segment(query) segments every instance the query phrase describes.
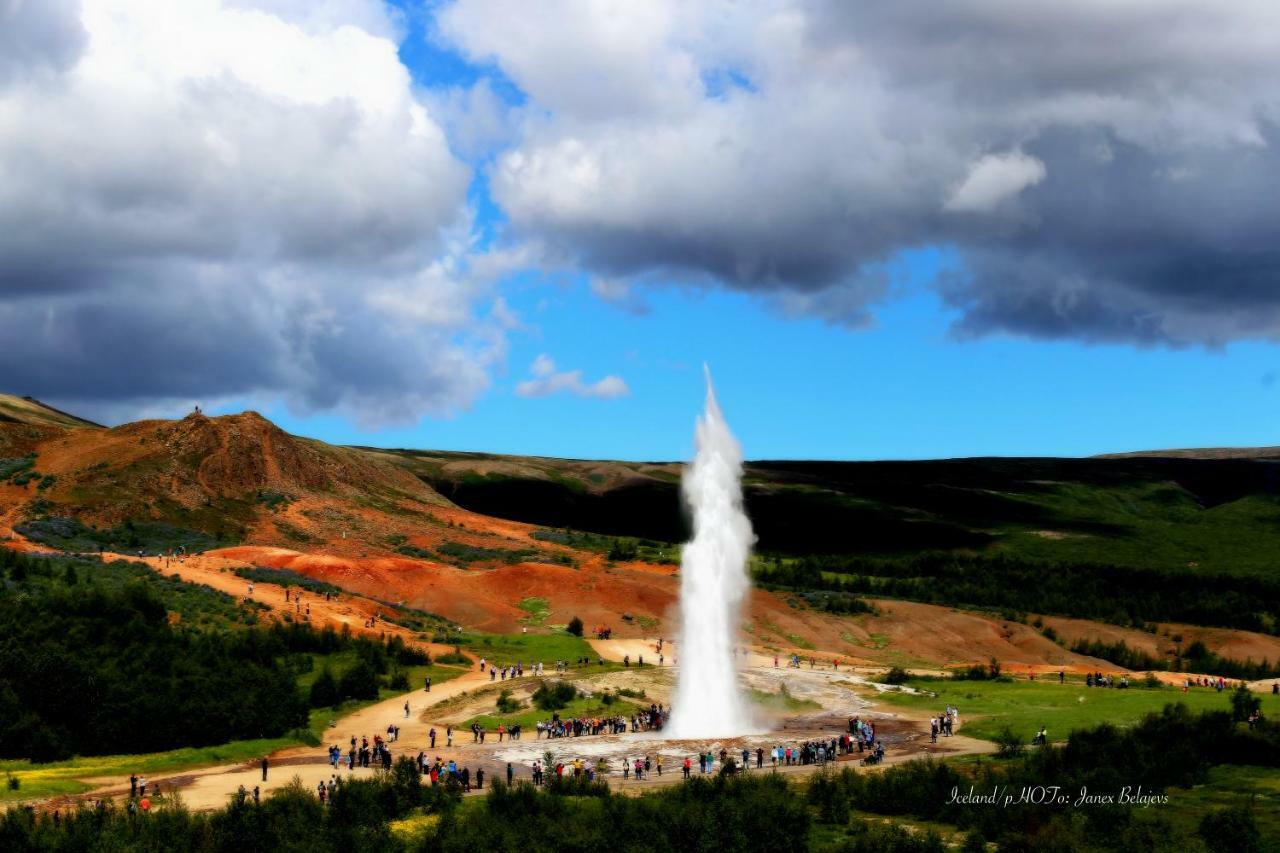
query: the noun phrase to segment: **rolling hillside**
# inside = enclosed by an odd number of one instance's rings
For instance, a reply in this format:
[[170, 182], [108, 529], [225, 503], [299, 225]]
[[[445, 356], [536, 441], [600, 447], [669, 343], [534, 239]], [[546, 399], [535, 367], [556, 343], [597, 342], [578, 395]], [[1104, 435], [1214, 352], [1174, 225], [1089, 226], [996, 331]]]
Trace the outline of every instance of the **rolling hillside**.
[[[433, 511], [453, 505], [482, 516], [546, 528], [648, 540], [657, 553], [687, 538], [678, 463], [597, 461], [335, 446], [287, 434], [254, 412], [213, 418], [195, 413], [178, 421], [144, 421], [104, 430], [22, 398], [0, 397], [26, 414], [0, 424], [0, 521], [11, 525], [37, 517], [72, 517], [90, 524], [114, 525], [143, 520], [203, 532], [222, 542], [283, 546], [331, 542], [344, 551], [415, 555], [414, 535], [438, 541], [445, 535]], [[1089, 459], [991, 458], [896, 462], [751, 462], [746, 470], [746, 499], [761, 554], [787, 556], [843, 554], [888, 557], [937, 552], [1274, 577], [1280, 545], [1280, 461], [1254, 451], [1240, 459], [1205, 450], [1210, 457], [1141, 455]], [[490, 541], [474, 529], [449, 533], [453, 545], [511, 551], [510, 542]], [[608, 539], [574, 546], [609, 551]], [[77, 426], [53, 424], [60, 417]]]
[[[8, 549], [142, 554], [162, 567], [161, 554], [179, 547], [205, 555], [197, 567], [216, 576], [248, 569], [284, 572], [493, 632], [564, 623], [576, 615], [589, 625], [611, 625], [622, 636], [661, 636], [675, 615], [679, 550], [686, 526], [680, 499], [680, 465], [337, 447], [286, 433], [254, 412], [237, 415], [144, 421], [107, 429], [11, 421], [0, 423], [0, 540]], [[1280, 605], [1280, 577], [1272, 558], [1280, 546], [1277, 462], [1258, 459], [967, 459], [918, 462], [753, 462], [746, 474], [747, 507], [760, 540], [755, 589], [742, 628], [767, 648], [828, 649], [857, 660], [971, 662], [992, 656], [1036, 665], [1083, 661], [1022, 620], [1039, 613], [1139, 627], [1152, 622], [1186, 622], [1252, 632], [1229, 641], [1271, 653]], [[1220, 575], [1210, 588], [1200, 578]]]
[[100, 428], [100, 425], [49, 406], [31, 397], [21, 397], [0, 393], [0, 423], [13, 423], [72, 428], [91, 427]]
[[[895, 462], [751, 462], [746, 471], [746, 502], [763, 552], [794, 555], [842, 553], [904, 555], [936, 550], [1012, 554], [1035, 559], [1102, 562], [1130, 566], [1271, 575], [1280, 549], [1280, 460], [1261, 458], [1183, 458], [1152, 456], [1089, 459], [991, 458]], [[414, 451], [378, 451], [377, 455], [396, 460], [456, 503], [473, 511], [542, 525], [675, 542], [686, 537], [677, 464], [600, 462]]]

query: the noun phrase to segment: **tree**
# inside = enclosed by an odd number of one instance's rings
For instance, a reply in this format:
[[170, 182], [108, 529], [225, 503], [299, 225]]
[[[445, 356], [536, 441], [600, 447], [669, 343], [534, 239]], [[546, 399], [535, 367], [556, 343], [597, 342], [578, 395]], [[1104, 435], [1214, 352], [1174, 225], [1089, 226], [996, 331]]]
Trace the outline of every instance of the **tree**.
[[584, 627], [582, 621], [579, 617], [574, 616], [567, 625], [567, 631], [574, 636], [582, 637]]
[[310, 690], [310, 705], [315, 708], [326, 707], [336, 707], [341, 701], [338, 682], [327, 665], [312, 684]]
[[367, 661], [357, 660], [342, 676], [339, 683], [340, 687], [340, 692], [343, 698], [366, 699], [377, 699], [379, 687], [377, 673]]
[[1247, 721], [1253, 713], [1259, 711], [1261, 707], [1261, 699], [1251, 691], [1243, 682], [1232, 694], [1231, 701], [1234, 721]]

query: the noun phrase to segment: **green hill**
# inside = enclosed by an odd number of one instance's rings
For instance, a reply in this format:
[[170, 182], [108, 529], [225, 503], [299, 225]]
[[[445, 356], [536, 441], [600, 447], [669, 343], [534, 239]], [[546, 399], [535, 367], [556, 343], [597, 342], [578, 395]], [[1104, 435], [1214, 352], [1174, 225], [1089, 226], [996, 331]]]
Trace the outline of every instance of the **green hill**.
[[[1270, 576], [1280, 549], [1280, 460], [1265, 458], [1209, 458], [1128, 456], [1119, 458], [990, 458], [889, 462], [764, 461], [748, 463], [745, 480], [746, 502], [763, 554], [847, 554], [903, 556], [935, 551], [1014, 556], [1037, 560], [1106, 563], [1129, 567]], [[376, 451], [399, 462], [456, 503], [474, 511], [551, 527], [679, 543], [688, 534], [679, 491], [679, 464], [601, 462], [418, 451]]]

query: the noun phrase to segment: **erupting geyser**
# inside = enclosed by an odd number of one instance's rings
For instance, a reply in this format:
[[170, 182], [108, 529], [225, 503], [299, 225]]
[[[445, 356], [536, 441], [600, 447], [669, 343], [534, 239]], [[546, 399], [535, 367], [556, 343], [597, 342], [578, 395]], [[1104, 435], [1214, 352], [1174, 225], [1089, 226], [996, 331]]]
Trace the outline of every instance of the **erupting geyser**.
[[693, 539], [684, 546], [681, 570], [681, 632], [677, 651], [679, 659], [678, 680], [668, 732], [674, 738], [728, 737], [750, 732], [753, 724], [737, 685], [737, 657], [734, 652], [742, 602], [749, 587], [747, 562], [754, 535], [744, 511], [741, 484], [743, 455], [719, 408], [708, 369], [705, 410], [696, 427], [696, 455], [683, 477], [683, 493], [693, 515]]

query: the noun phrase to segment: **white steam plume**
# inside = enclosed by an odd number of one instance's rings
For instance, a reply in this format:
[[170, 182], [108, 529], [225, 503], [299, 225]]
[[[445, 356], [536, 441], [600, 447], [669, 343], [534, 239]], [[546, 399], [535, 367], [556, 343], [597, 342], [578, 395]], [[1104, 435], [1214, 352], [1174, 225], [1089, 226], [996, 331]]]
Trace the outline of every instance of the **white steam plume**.
[[696, 427], [696, 456], [683, 475], [683, 493], [693, 515], [694, 538], [683, 549], [681, 573], [681, 633], [678, 647], [679, 675], [668, 734], [676, 738], [726, 737], [750, 732], [754, 726], [737, 685], [737, 662], [734, 650], [742, 604], [749, 585], [746, 563], [755, 537], [744, 511], [741, 483], [743, 458], [740, 446], [730, 431], [717, 403], [708, 369], [705, 410]]

